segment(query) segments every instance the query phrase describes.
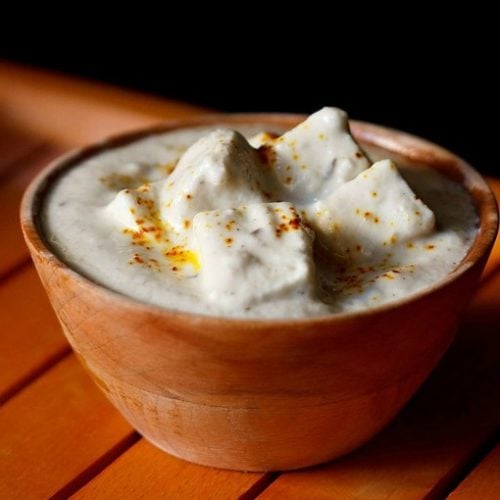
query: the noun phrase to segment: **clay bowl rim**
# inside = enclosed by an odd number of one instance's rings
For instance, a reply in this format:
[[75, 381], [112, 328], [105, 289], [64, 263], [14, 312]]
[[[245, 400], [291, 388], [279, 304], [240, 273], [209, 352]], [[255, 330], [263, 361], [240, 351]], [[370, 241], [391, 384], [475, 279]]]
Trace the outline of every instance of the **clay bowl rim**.
[[417, 292], [382, 305], [361, 310], [298, 318], [253, 318], [207, 315], [182, 311], [154, 305], [126, 295], [98, 283], [68, 265], [54, 252], [46, 241], [38, 219], [44, 199], [52, 184], [65, 170], [72, 168], [82, 161], [100, 152], [124, 145], [140, 139], [177, 129], [218, 124], [235, 124], [260, 123], [282, 126], [292, 126], [304, 119], [307, 115], [282, 113], [241, 113], [235, 114], [211, 113], [166, 121], [152, 126], [117, 134], [86, 146], [76, 148], [50, 162], [30, 183], [23, 196], [20, 210], [21, 226], [25, 239], [52, 264], [65, 274], [67, 278], [76, 280], [128, 308], [137, 309], [169, 319], [173, 317], [190, 321], [194, 320], [215, 325], [224, 322], [229, 325], [244, 325], [248, 327], [282, 329], [290, 326], [313, 327], [328, 324], [334, 325], [349, 320], [382, 314], [420, 300], [437, 292], [451, 284], [488, 254], [494, 243], [498, 228], [498, 209], [495, 197], [483, 177], [466, 161], [442, 147], [427, 140], [398, 130], [362, 121], [349, 120], [353, 134], [361, 144], [381, 148], [418, 164], [428, 164], [463, 185], [473, 200], [480, 222], [477, 235], [468, 253], [458, 266], [444, 278]]

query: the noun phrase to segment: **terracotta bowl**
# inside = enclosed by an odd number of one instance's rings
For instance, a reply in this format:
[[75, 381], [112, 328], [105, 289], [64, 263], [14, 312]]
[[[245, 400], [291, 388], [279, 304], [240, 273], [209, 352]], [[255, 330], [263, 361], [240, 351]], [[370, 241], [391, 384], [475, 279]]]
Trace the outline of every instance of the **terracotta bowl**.
[[470, 193], [480, 217], [480, 229], [471, 250], [458, 268], [432, 287], [405, 299], [365, 311], [303, 319], [257, 320], [202, 316], [154, 307], [107, 289], [74, 271], [54, 254], [40, 229], [38, 216], [46, 192], [57, 176], [92, 154], [151, 134], [206, 123], [265, 123], [290, 127], [303, 119], [302, 115], [258, 115], [210, 116], [165, 123], [159, 127], [121, 136], [72, 152], [48, 166], [30, 185], [22, 202], [21, 217], [25, 238], [43, 284], [66, 335], [77, 356], [113, 404], [144, 437], [168, 453], [196, 463], [223, 468], [253, 471], [294, 469], [332, 460], [364, 444], [392, 419], [431, 372], [454, 337], [460, 317], [476, 287], [497, 231], [498, 217], [495, 200], [482, 177], [459, 158], [440, 147], [407, 134], [365, 123], [351, 122], [354, 135], [364, 146], [380, 148], [391, 154], [434, 167], [462, 183]]

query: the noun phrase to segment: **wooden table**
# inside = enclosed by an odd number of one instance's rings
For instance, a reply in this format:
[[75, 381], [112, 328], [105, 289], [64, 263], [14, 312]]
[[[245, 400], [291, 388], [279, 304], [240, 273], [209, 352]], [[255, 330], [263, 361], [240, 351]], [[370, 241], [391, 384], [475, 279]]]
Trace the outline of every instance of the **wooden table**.
[[[457, 339], [448, 354], [419, 393], [384, 432], [358, 452], [330, 464], [298, 472], [278, 474], [240, 473], [199, 467], [168, 456], [144, 441], [118, 414], [80, 367], [62, 334], [29, 259], [16, 218], [21, 194], [32, 176], [52, 158], [71, 147], [101, 138], [108, 134], [147, 125], [163, 119], [200, 112], [196, 107], [0, 62], [0, 488], [0, 498], [110, 498], [324, 498], [437, 498], [451, 494], [451, 498], [500, 498], [500, 448], [495, 442], [500, 416], [500, 243], [496, 246], [475, 299], [467, 313]], [[500, 198], [500, 181], [491, 180], [492, 186]]]

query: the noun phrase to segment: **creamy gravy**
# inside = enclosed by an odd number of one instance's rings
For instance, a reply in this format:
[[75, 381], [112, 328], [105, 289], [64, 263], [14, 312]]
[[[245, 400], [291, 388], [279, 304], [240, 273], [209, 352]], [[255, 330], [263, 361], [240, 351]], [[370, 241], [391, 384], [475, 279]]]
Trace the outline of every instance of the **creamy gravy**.
[[[346, 134], [338, 136], [319, 156], [326, 157], [339, 148], [348, 152], [331, 162], [336, 171], [320, 163], [316, 177], [306, 170], [317, 159], [308, 147], [300, 148], [300, 131], [279, 144], [261, 131], [275, 132], [266, 124], [234, 127], [260, 149], [254, 159], [254, 149], [230, 132], [225, 125], [186, 129], [155, 135], [99, 153], [65, 172], [51, 188], [43, 206], [42, 221], [47, 241], [65, 262], [97, 283], [141, 301], [176, 310], [213, 315], [266, 318], [315, 316], [364, 309], [410, 295], [444, 278], [464, 258], [477, 232], [478, 219], [471, 201], [464, 188], [429, 168], [398, 165], [400, 175], [391, 162], [372, 164]], [[277, 156], [262, 170], [252, 174], [253, 161], [269, 161], [269, 152]], [[206, 149], [220, 144], [221, 151], [206, 164]], [[208, 135], [206, 141], [179, 160], [192, 144]], [[250, 171], [245, 176], [229, 171], [242, 165]], [[315, 136], [318, 141], [326, 141], [321, 130]], [[221, 178], [212, 179], [217, 167]]]

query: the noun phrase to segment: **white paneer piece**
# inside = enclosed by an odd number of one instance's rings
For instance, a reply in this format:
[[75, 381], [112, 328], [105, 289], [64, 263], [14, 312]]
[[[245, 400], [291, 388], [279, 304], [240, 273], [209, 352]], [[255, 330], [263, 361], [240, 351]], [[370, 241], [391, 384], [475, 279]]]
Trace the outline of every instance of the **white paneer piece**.
[[203, 289], [209, 301], [226, 310], [251, 306], [267, 300], [277, 300], [297, 294], [311, 296], [315, 289], [315, 268], [312, 255], [313, 232], [302, 225], [301, 221], [294, 207], [289, 203], [281, 202], [266, 204], [247, 205], [239, 208], [201, 212], [196, 215], [193, 222], [194, 240], [201, 266], [201, 278]]
[[370, 257], [377, 253], [390, 252], [390, 247], [432, 232], [435, 226], [435, 215], [414, 193], [399, 173], [395, 164], [390, 160], [381, 160], [352, 180], [340, 187], [328, 199], [318, 202], [309, 213], [310, 222], [315, 228], [319, 237], [338, 255], [351, 259]]
[[230, 130], [217, 130], [199, 140], [188, 149], [181, 158], [174, 171], [165, 182], [164, 189], [160, 191], [161, 219], [177, 232], [183, 232], [197, 212], [239, 206], [245, 204], [268, 201], [263, 193], [262, 178], [262, 167], [255, 151], [240, 133]]
[[136, 189], [124, 189], [118, 192], [114, 198], [104, 209], [105, 212], [117, 227], [129, 230], [133, 232], [138, 232], [144, 229], [144, 225], [158, 224], [158, 213], [155, 200], [156, 196], [156, 192], [159, 183], [154, 183], [150, 184], [145, 184]]
[[259, 148], [260, 156], [273, 170], [281, 191], [281, 198], [298, 203], [310, 203], [328, 196], [344, 183], [353, 179], [361, 172], [369, 167], [369, 161], [350, 133], [347, 114], [338, 108], [326, 107], [310, 116], [303, 122], [277, 139], [265, 140], [265, 135], [261, 134], [251, 139], [251, 143]]

